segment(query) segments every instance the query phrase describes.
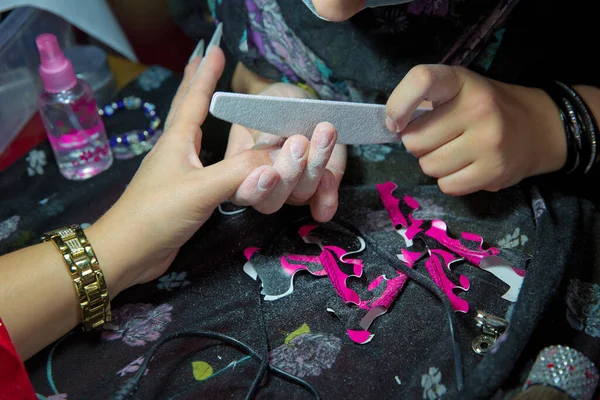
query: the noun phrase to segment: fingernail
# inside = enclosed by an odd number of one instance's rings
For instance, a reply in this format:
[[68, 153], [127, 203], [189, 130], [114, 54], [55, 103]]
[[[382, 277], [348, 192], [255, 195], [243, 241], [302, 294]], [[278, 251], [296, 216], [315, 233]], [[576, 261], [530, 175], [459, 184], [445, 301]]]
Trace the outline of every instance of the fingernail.
[[321, 190], [326, 190], [332, 187], [333, 181], [332, 176], [329, 174], [327, 173], [323, 175], [319, 184]]
[[202, 55], [204, 52], [204, 39], [201, 39], [194, 50], [188, 61], [188, 65], [195, 57]]
[[258, 189], [264, 191], [270, 190], [275, 184], [277, 180], [277, 175], [271, 171], [264, 171], [260, 176], [257, 185]]
[[266, 143], [256, 143], [252, 148], [251, 146], [251, 150], [263, 150], [268, 149], [274, 147]]
[[259, 146], [268, 147], [277, 147], [275, 146], [281, 147], [285, 141], [285, 139], [283, 138], [272, 135], [264, 135], [264, 134], [259, 136], [256, 140], [254, 148], [255, 147], [261, 147]]
[[217, 25], [217, 26], [209, 43], [206, 54], [211, 50], [211, 47], [220, 47], [223, 29], [223, 24], [222, 22]]
[[301, 160], [304, 156], [306, 154], [307, 148], [307, 142], [305, 139], [304, 141], [302, 137], [296, 137], [292, 139], [292, 142], [290, 148], [293, 157], [297, 160]]
[[215, 47], [220, 47], [220, 46], [222, 35], [223, 24], [219, 23], [216, 28], [210, 41], [206, 49], [206, 51], [202, 60], [198, 67], [198, 70], [200, 70], [206, 61], [207, 57], [211, 51], [213, 51]]
[[334, 136], [334, 132], [330, 129], [323, 127], [322, 127], [317, 130], [318, 134], [316, 138], [316, 143], [318, 148], [323, 150], [329, 148], [329, 147], [332, 143]]
[[281, 149], [274, 149], [269, 153], [270, 159], [271, 157], [272, 162], [275, 162], [277, 158], [281, 151]]
[[386, 126], [388, 129], [389, 130], [393, 132], [399, 132], [399, 129], [396, 123], [388, 116], [386, 119]]

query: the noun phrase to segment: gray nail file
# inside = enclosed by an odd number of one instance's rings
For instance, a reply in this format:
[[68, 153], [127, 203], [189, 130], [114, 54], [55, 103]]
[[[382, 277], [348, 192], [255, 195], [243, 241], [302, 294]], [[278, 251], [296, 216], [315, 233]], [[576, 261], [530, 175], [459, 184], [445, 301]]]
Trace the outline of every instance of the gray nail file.
[[[298, 134], [310, 139], [317, 124], [321, 122], [330, 122], [335, 126], [338, 132], [338, 143], [355, 145], [363, 144], [389, 143], [402, 140], [400, 134], [391, 132], [387, 128], [385, 124], [386, 116], [386, 105], [293, 98], [289, 98], [221, 92], [217, 92], [213, 95], [210, 107], [210, 113], [217, 118], [255, 130], [280, 136], [287, 137]], [[411, 120], [430, 110], [425, 108], [420, 108], [411, 116]]]

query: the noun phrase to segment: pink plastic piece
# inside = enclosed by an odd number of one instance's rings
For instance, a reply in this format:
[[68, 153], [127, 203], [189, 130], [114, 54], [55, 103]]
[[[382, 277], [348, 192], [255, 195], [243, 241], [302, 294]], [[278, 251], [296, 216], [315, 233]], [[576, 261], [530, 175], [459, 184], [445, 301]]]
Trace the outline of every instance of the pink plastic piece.
[[292, 276], [297, 272], [300, 270], [308, 270], [308, 268], [306, 265], [298, 264], [293, 264], [287, 261], [286, 257], [285, 256], [281, 256], [280, 258], [280, 262], [282, 267], [285, 272], [291, 276]]
[[[453, 262], [461, 260], [456, 257], [451, 253], [447, 251], [439, 249], [434, 249], [430, 251], [432, 254], [440, 256], [446, 265], [448, 270], [450, 270], [450, 266]], [[465, 291], [469, 290], [470, 286], [470, 282], [468, 278], [463, 275], [459, 275], [460, 288]]]
[[36, 43], [39, 51], [41, 63], [39, 69], [45, 90], [51, 93], [57, 93], [73, 88], [77, 83], [77, 79], [71, 63], [64, 55], [60, 47], [57, 39], [53, 34], [40, 34], [36, 39]]
[[249, 247], [244, 250], [244, 255], [248, 261], [251, 259], [254, 254], [255, 253], [259, 250], [261, 249], [257, 247]]
[[405, 249], [402, 249], [401, 251], [403, 259], [406, 265], [412, 268], [417, 261], [423, 257], [424, 253], [425, 252], [417, 252], [409, 251]]
[[398, 272], [398, 276], [389, 280], [385, 279], [383, 281], [386, 285], [385, 289], [381, 295], [370, 303], [369, 306], [370, 308], [381, 307], [388, 309], [393, 303], [406, 283], [408, 278], [405, 274]]
[[368, 288], [369, 291], [372, 291], [377, 288], [384, 279], [384, 277], [385, 276], [381, 275], [369, 283]]
[[373, 337], [373, 335], [369, 332], [365, 330], [357, 331], [359, 330], [347, 330], [347, 333], [352, 341], [359, 344], [364, 344], [369, 342]]
[[455, 289], [464, 289], [463, 287], [454, 285], [447, 277], [445, 274], [444, 269], [440, 260], [437, 255], [432, 255], [426, 262], [426, 267], [432, 279], [436, 285], [442, 289], [450, 301], [455, 311], [466, 313], [469, 309], [469, 305], [466, 300], [460, 298], [452, 291]]
[[[336, 246], [323, 246], [319, 238], [315, 237], [309, 238], [310, 233], [317, 227], [314, 225], [305, 225], [299, 229], [298, 234], [308, 243], [318, 244], [323, 249], [319, 256], [319, 260], [331, 282], [336, 292], [345, 303], [352, 303], [358, 305], [362, 304], [358, 294], [347, 286], [346, 281], [350, 276], [358, 277], [362, 276], [363, 269], [362, 260], [354, 259], [346, 259], [342, 262], [341, 258], [349, 253], [349, 251]], [[342, 271], [338, 263], [338, 259], [342, 263], [352, 265], [352, 273], [348, 274]]]
[[308, 236], [313, 230], [317, 228], [317, 226], [315, 225], [303, 225], [298, 231], [299, 236], [303, 238]]
[[386, 209], [396, 230], [400, 227], [408, 227], [408, 223], [404, 215], [403, 216], [399, 209], [400, 200], [392, 195], [393, 191], [397, 188], [397, 185], [392, 182], [388, 182], [376, 185], [378, 191], [383, 204]]
[[483, 240], [481, 236], [467, 232], [462, 233], [463, 238], [470, 241], [478, 242], [479, 248], [478, 250], [472, 250], [463, 245], [459, 240], [450, 238], [447, 234], [447, 226], [442, 220], [434, 220], [430, 229], [425, 232], [426, 235], [436, 240], [437, 241], [449, 250], [457, 254], [478, 267], [482, 258], [499, 254], [499, 249], [492, 247], [486, 250], [482, 249]]
[[[353, 274], [349, 276], [361, 277], [363, 272], [363, 261], [359, 259], [355, 259], [349, 258], [344, 261], [345, 264], [353, 264]], [[332, 252], [336, 255], [338, 259], [341, 259], [344, 255], [348, 254], [348, 251], [342, 248], [335, 246], [324, 246], [324, 249]]]
[[[359, 295], [351, 289], [347, 287], [346, 280], [351, 276], [341, 271], [337, 262], [329, 250], [324, 250], [319, 257], [320, 260], [329, 278], [333, 285], [336, 292], [345, 303], [352, 303], [358, 305], [361, 303]], [[358, 267], [361, 275], [362, 273], [362, 266], [355, 266], [355, 271], [356, 273], [356, 267]], [[360, 276], [359, 274], [354, 276]]]
[[312, 275], [317, 276], [324, 276], [328, 274], [324, 269], [312, 270], [306, 265], [302, 264], [292, 264], [288, 259], [292, 261], [306, 263], [317, 264], [322, 266], [320, 260], [318, 256], [294, 255], [286, 255], [281, 257], [281, 261], [282, 267], [291, 275], [301, 269], [309, 271]]
[[382, 202], [384, 205], [393, 224], [395, 229], [405, 229], [405, 235], [407, 239], [412, 240], [418, 233], [422, 231], [421, 226], [423, 221], [418, 219], [414, 219], [411, 213], [419, 208], [418, 202], [410, 196], [404, 196], [403, 202], [412, 210], [409, 215], [403, 215], [400, 209], [400, 205], [401, 201], [392, 194], [397, 187], [398, 186], [391, 182], [387, 182], [377, 186]]

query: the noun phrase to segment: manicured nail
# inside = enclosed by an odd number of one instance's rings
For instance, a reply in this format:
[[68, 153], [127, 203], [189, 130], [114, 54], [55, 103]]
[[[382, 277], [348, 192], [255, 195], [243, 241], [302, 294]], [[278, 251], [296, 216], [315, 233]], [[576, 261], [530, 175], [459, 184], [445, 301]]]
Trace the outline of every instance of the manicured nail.
[[328, 190], [332, 188], [336, 185], [337, 182], [335, 176], [332, 174], [324, 174], [323, 179], [324, 177], [322, 184], [323, 182], [323, 190]]
[[222, 38], [223, 27], [223, 23], [222, 22], [218, 24], [208, 45], [206, 55], [210, 51], [212, 46], [220, 47], [221, 40]]
[[273, 163], [274, 162], [275, 162], [281, 151], [282, 150], [278, 148], [269, 152], [269, 155]]
[[199, 65], [198, 70], [202, 69], [201, 68], [204, 64], [206, 60], [209, 53], [215, 48], [220, 46], [222, 34], [222, 23], [219, 23], [209, 43], [203, 58], [200, 64]]
[[253, 148], [258, 149], [268, 147], [281, 147], [285, 141], [285, 138], [278, 137], [273, 135], [264, 135], [264, 134], [259, 136], [256, 140], [255, 145]]
[[293, 158], [298, 161], [302, 159], [305, 155], [308, 147], [308, 142], [301, 137], [296, 137], [292, 139], [292, 144], [291, 142], [290, 148]]
[[322, 150], [327, 149], [332, 144], [334, 137], [334, 132], [328, 127], [321, 127], [317, 129], [318, 136], [317, 134], [316, 141], [317, 147]]
[[388, 116], [386, 119], [386, 126], [388, 129], [389, 130], [393, 132], [399, 132], [399, 129], [396, 123]]
[[203, 54], [204, 52], [204, 39], [201, 39], [194, 50], [188, 61], [189, 64], [194, 58]]
[[271, 189], [276, 183], [277, 179], [277, 175], [272, 171], [264, 171], [260, 176], [257, 185], [258, 189], [262, 191], [266, 191]]

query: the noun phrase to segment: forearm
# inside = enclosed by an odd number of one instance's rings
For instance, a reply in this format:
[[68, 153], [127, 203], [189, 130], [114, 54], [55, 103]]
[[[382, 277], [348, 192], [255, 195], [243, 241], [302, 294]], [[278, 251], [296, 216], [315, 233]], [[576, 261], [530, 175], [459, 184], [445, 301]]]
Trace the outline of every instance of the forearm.
[[[0, 313], [13, 342], [22, 359], [27, 359], [81, 323], [81, 312], [74, 285], [61, 255], [51, 242], [45, 242], [0, 257]], [[124, 289], [122, 275], [119, 271], [123, 270], [110, 247], [109, 238], [93, 227], [85, 232], [95, 251], [106, 280], [111, 299]]]

